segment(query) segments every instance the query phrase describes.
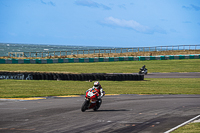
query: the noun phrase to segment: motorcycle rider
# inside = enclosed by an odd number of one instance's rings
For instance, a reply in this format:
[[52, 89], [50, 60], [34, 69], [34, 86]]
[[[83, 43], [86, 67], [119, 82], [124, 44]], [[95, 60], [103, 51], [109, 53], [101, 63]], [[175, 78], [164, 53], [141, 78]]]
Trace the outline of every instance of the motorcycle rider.
[[96, 88], [98, 93], [99, 93], [99, 96], [96, 98], [99, 100], [105, 95], [105, 91], [104, 93], [103, 89], [100, 84], [99, 81], [95, 81], [94, 84], [94, 86], [86, 91], [86, 92], [93, 88]]
[[145, 74], [146, 75], [147, 74], [147, 70], [149, 70], [145, 68], [145, 65], [143, 65], [142, 68], [140, 68], [139, 74]]
[[143, 67], [142, 65], [142, 69], [141, 67], [140, 70], [144, 70], [145, 69], [145, 65]]

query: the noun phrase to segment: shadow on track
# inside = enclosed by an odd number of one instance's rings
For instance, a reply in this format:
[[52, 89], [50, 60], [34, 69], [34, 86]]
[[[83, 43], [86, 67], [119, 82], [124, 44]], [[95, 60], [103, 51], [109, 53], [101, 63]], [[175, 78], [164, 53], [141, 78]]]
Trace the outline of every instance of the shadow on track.
[[122, 111], [129, 111], [131, 110], [121, 109], [118, 110], [114, 109], [109, 109], [111, 110], [98, 110], [95, 112], [109, 112]]

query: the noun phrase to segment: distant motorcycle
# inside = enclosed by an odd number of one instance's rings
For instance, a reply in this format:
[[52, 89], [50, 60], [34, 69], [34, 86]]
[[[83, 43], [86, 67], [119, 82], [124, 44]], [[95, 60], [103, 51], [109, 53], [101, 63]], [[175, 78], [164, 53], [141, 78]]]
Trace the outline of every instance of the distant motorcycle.
[[[86, 92], [85, 99], [85, 100], [81, 108], [82, 113], [83, 112], [88, 109], [94, 109], [92, 110], [96, 111], [100, 108], [102, 101], [101, 99], [97, 99], [97, 98], [99, 95], [99, 94], [96, 88], [92, 87], [94, 88], [92, 88]], [[105, 92], [103, 92], [104, 94], [105, 96]]]
[[149, 70], [145, 68], [145, 64], [144, 66], [141, 67], [143, 68], [140, 68], [139, 74], [143, 74], [147, 75], [148, 71]]

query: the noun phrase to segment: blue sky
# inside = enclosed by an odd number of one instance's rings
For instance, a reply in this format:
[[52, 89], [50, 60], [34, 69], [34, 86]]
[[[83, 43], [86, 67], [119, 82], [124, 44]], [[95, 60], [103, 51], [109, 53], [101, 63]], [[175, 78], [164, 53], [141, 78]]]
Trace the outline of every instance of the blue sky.
[[200, 0], [0, 0], [0, 42], [5, 43], [54, 44], [84, 46], [100, 46], [123, 47], [155, 46], [200, 44]]

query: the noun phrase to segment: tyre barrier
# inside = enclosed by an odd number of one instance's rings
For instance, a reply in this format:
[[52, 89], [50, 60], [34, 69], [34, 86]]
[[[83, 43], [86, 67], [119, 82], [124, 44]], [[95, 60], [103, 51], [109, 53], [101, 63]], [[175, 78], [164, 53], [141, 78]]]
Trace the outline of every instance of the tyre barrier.
[[113, 73], [109, 74], [105, 73], [86, 73], [78, 74], [54, 73], [49, 73], [31, 72], [0, 72], [0, 79], [11, 79], [28, 80], [67, 80], [82, 81], [86, 81], [103, 80], [116, 81], [133, 80], [144, 80], [144, 75], [132, 74], [117, 74]]
[[24, 80], [28, 80], [39, 79], [39, 78], [35, 76], [38, 76], [34, 74], [29, 72], [22, 72], [24, 73], [20, 72], [0, 72], [0, 79], [13, 79]]

